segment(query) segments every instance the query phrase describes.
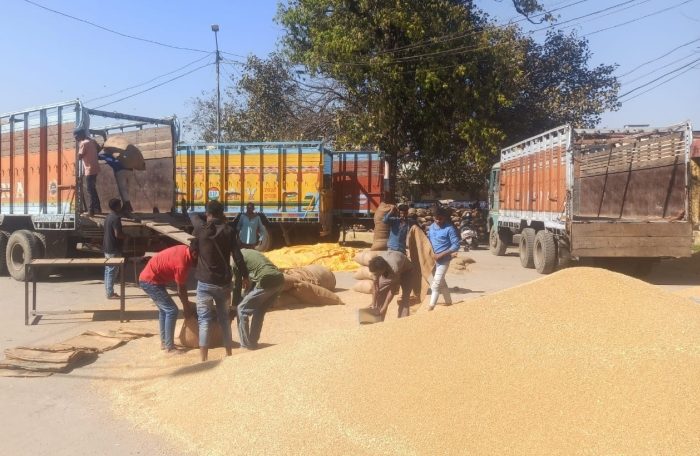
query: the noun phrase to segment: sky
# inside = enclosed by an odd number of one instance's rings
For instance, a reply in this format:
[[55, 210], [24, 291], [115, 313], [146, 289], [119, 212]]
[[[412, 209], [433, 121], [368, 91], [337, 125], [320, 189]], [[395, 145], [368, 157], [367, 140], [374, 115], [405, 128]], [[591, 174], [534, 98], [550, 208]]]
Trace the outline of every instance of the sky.
[[[177, 115], [184, 124], [191, 111], [191, 99], [215, 88], [216, 80], [213, 54], [215, 43], [210, 24], [219, 24], [219, 46], [226, 60], [222, 67], [222, 83], [241, 70], [237, 62], [252, 54], [263, 57], [278, 48], [283, 31], [275, 21], [278, 0], [202, 0], [195, 2], [180, 0], [31, 0], [47, 7], [121, 33], [191, 50], [170, 48], [117, 35], [40, 8], [23, 0], [1, 0], [0, 29], [3, 33], [2, 62], [0, 73], [0, 114], [36, 106], [80, 98], [86, 106], [152, 117]], [[690, 119], [700, 131], [700, 59], [700, 38], [700, 0], [544, 0], [544, 5], [559, 15], [560, 27], [587, 37], [592, 52], [591, 65], [616, 63], [622, 84], [620, 95], [632, 90], [620, 110], [603, 114], [599, 128], [619, 128], [631, 124], [670, 125]], [[520, 19], [509, 0], [476, 0], [476, 5], [491, 15], [498, 24]], [[546, 31], [533, 31], [544, 26], [521, 21], [520, 26], [541, 42]], [[699, 40], [668, 53], [675, 48], [695, 39]], [[653, 86], [675, 76], [668, 84]], [[578, 18], [605, 9], [598, 14]]]

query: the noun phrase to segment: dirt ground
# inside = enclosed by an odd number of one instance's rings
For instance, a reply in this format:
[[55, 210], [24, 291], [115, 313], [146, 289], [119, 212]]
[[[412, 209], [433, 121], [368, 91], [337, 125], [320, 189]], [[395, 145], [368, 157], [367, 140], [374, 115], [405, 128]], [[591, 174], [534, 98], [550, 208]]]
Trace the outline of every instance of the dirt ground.
[[[44, 378], [0, 378], [0, 453], [18, 455], [138, 455], [183, 454], [183, 449], [170, 448], [167, 440], [150, 434], [147, 426], [139, 426], [120, 418], [118, 411], [105, 393], [111, 383], [144, 378], [163, 367], [163, 376], [175, 365], [196, 369], [198, 355], [193, 350], [174, 361], [161, 354], [157, 338], [131, 341], [125, 346], [101, 355], [97, 361], [67, 374], [59, 374]], [[85, 271], [62, 277], [54, 277], [38, 285], [38, 310], [51, 313], [35, 318], [30, 326], [23, 326], [24, 285], [5, 277], [0, 278], [0, 305], [4, 311], [0, 326], [0, 349], [21, 345], [43, 344], [63, 340], [88, 329], [114, 329], [128, 325], [157, 330], [157, 313], [153, 305], [140, 290], [132, 285], [127, 287], [127, 307], [130, 323], [119, 324], [118, 301], [105, 301], [100, 271]], [[369, 304], [369, 296], [349, 291], [354, 281], [352, 273], [337, 273], [337, 292], [345, 302], [344, 306], [314, 307], [274, 310], [266, 318], [260, 343], [270, 345], [291, 343], [310, 334], [330, 330], [357, 327], [356, 310]], [[481, 249], [467, 253], [476, 261], [467, 271], [446, 276], [455, 301], [466, 301], [457, 305], [469, 305], [467, 300], [542, 277], [533, 270], [523, 269], [514, 253], [504, 257], [494, 257], [486, 250]], [[647, 280], [673, 291], [700, 285], [700, 256], [688, 259], [665, 261], [655, 267]], [[214, 350], [211, 359], [222, 358], [222, 350]], [[239, 349], [233, 356], [246, 356]]]

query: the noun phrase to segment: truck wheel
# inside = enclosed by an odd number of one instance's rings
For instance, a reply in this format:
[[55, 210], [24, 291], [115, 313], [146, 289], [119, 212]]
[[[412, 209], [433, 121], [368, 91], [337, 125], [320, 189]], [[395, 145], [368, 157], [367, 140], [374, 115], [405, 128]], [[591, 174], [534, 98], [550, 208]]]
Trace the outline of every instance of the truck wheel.
[[42, 249], [38, 240], [30, 230], [19, 230], [12, 233], [8, 240], [6, 252], [6, 262], [9, 273], [16, 281], [24, 281], [30, 279], [30, 277], [26, 277], [24, 265], [35, 259], [40, 259]]
[[503, 234], [499, 232], [498, 228], [494, 224], [491, 228], [489, 235], [489, 248], [492, 254], [498, 256], [503, 256], [506, 252], [508, 244], [505, 241]]
[[7, 262], [5, 261], [6, 255], [7, 245], [10, 234], [4, 231], [0, 231], [0, 276], [6, 276], [8, 273]]
[[534, 268], [534, 252], [535, 230], [531, 228], [524, 228], [521, 233], [519, 245], [519, 254], [522, 267], [527, 268]]
[[554, 237], [551, 233], [541, 229], [535, 236], [534, 251], [534, 266], [538, 273], [545, 274], [549, 274], [556, 268], [557, 262], [557, 258], [556, 243]]

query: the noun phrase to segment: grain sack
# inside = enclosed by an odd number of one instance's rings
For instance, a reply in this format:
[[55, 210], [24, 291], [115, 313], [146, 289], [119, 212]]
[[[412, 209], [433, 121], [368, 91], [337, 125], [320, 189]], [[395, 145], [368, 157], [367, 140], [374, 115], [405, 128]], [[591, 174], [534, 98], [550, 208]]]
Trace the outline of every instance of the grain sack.
[[320, 286], [309, 283], [300, 282], [297, 286], [284, 293], [292, 296], [304, 304], [321, 306], [330, 305], [342, 305], [343, 303], [341, 299], [334, 293]]
[[[180, 345], [190, 348], [199, 348], [199, 329], [197, 317], [188, 317], [183, 321], [179, 336]], [[209, 348], [222, 347], [223, 345], [223, 340], [221, 328], [217, 320], [215, 320], [209, 323]]]
[[382, 202], [377, 209], [374, 216], [374, 235], [371, 250], [376, 251], [387, 250], [387, 243], [390, 229], [389, 225], [385, 224], [383, 221], [385, 214], [392, 210], [393, 206]]
[[372, 280], [374, 279], [374, 275], [370, 272], [368, 267], [364, 266], [357, 270], [353, 276], [354, 279], [359, 280]]
[[141, 170], [145, 170], [145, 162], [142, 152], [134, 145], [129, 143], [125, 138], [118, 136], [110, 136], [104, 143], [103, 149], [106, 153], [111, 154], [127, 169]]
[[281, 308], [279, 309], [288, 308], [292, 308], [300, 306], [302, 304], [293, 294], [286, 292], [282, 292], [279, 297], [277, 301], [274, 303], [273, 308]]
[[331, 291], [335, 290], [336, 280], [335, 276], [330, 269], [322, 265], [310, 265], [299, 268], [295, 268], [284, 271], [285, 277], [285, 289], [287, 289], [287, 277], [295, 279], [298, 281], [309, 283], [319, 286]]
[[352, 289], [353, 291], [366, 294], [372, 294], [374, 289], [374, 280], [359, 280], [353, 285]]
[[371, 259], [377, 256], [382, 252], [379, 251], [365, 250], [358, 253], [355, 257], [355, 262], [362, 266], [368, 266]]

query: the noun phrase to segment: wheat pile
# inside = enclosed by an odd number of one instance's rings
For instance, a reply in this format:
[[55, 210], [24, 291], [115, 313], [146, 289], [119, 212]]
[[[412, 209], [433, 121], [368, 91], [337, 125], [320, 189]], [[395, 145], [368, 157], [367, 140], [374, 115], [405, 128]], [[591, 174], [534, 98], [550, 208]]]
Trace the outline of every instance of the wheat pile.
[[264, 253], [277, 267], [285, 269], [301, 267], [313, 264], [322, 265], [334, 271], [352, 271], [360, 267], [353, 261], [358, 250], [350, 247], [344, 247], [337, 244], [320, 243], [313, 245], [307, 245], [287, 247]]
[[192, 452], [210, 455], [249, 454], [359, 455], [516, 454], [666, 454], [681, 455], [700, 454], [700, 305], [627, 276], [593, 268], [571, 268], [504, 292], [386, 324], [316, 335], [301, 341], [234, 356], [216, 364], [191, 366], [145, 379], [139, 383], [121, 381], [109, 386], [119, 399], [119, 411]]

